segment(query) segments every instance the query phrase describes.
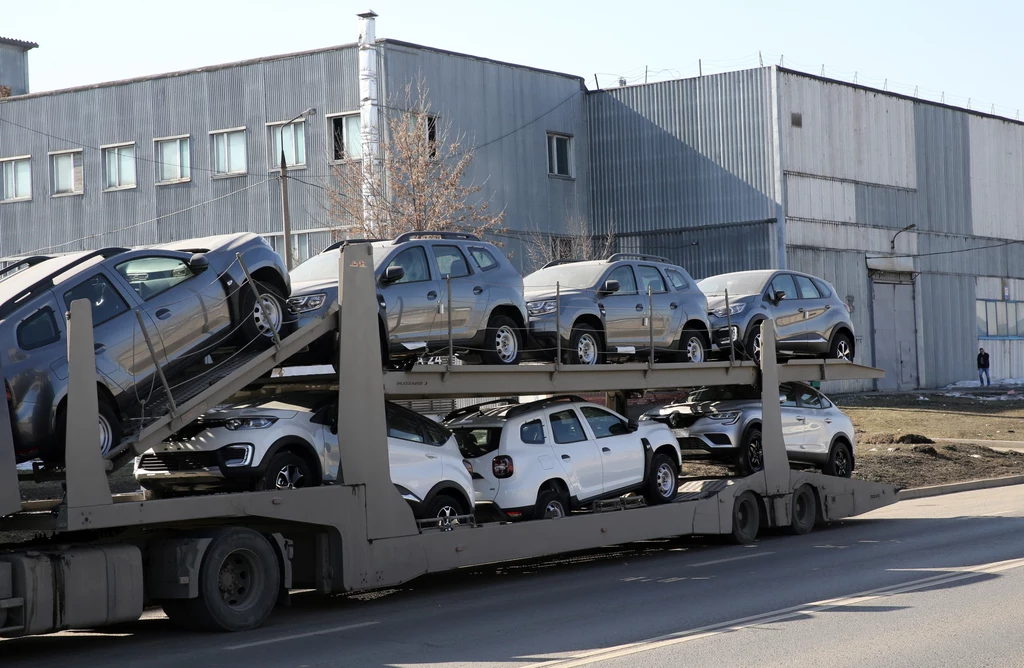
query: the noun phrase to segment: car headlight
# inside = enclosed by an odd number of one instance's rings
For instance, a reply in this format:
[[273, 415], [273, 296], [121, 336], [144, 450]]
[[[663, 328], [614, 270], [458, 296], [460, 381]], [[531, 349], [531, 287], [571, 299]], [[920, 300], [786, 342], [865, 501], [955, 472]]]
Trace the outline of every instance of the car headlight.
[[539, 301], [529, 302], [527, 305], [528, 314], [532, 316], [548, 314], [555, 312], [556, 308], [556, 300], [545, 300], [543, 301]]
[[229, 467], [240, 467], [249, 466], [252, 462], [255, 447], [251, 444], [235, 444], [223, 448], [224, 466]]
[[723, 308], [716, 309], [711, 313], [715, 316], [721, 318], [730, 315], [737, 315], [745, 311], [746, 303], [741, 302], [736, 304], [730, 305], [729, 309]]
[[225, 426], [228, 430], [259, 429], [268, 428], [276, 422], [278, 418], [270, 417], [248, 417], [244, 418], [231, 418], [225, 421]]
[[733, 411], [729, 412], [713, 413], [705, 416], [713, 420], [719, 421], [724, 424], [735, 424], [738, 420], [741, 414], [737, 411]]
[[287, 300], [288, 305], [296, 312], [304, 312], [316, 310], [322, 307], [326, 300], [327, 296], [325, 293], [316, 293], [318, 294], [292, 297]]

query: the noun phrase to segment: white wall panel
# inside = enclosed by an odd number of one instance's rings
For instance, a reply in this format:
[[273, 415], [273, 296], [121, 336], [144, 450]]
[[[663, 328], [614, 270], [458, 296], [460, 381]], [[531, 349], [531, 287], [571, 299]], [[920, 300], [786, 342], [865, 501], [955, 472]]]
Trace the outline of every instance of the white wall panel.
[[846, 222], [851, 223], [856, 221], [856, 189], [854, 183], [835, 180], [800, 176], [789, 174], [786, 179], [787, 187], [787, 207], [789, 216], [816, 220]]
[[971, 195], [973, 230], [975, 235], [1011, 239], [1024, 239], [1024, 125], [971, 115], [969, 123], [970, 133]]

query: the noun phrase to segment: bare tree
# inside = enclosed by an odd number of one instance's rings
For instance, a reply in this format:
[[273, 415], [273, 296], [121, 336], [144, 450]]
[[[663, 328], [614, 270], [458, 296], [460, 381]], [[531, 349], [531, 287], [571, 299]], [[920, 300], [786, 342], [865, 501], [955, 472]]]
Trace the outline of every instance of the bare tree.
[[562, 259], [571, 259], [588, 260], [605, 258], [614, 252], [616, 237], [614, 224], [609, 225], [607, 232], [602, 235], [594, 235], [585, 217], [574, 211], [566, 214], [564, 233], [552, 233], [535, 230], [527, 235], [526, 242], [526, 254], [531, 266], [535, 270], [552, 261]]
[[407, 85], [400, 95], [389, 97], [386, 107], [384, 130], [379, 138], [379, 159], [349, 160], [333, 164], [326, 189], [329, 218], [336, 237], [393, 238], [407, 231], [461, 230], [482, 233], [499, 230], [504, 218], [504, 212], [491, 213], [490, 202], [480, 200], [481, 185], [469, 182], [468, 171], [474, 156], [474, 149], [465, 145], [465, 136], [453, 132], [451, 121], [432, 113], [426, 84], [422, 76]]

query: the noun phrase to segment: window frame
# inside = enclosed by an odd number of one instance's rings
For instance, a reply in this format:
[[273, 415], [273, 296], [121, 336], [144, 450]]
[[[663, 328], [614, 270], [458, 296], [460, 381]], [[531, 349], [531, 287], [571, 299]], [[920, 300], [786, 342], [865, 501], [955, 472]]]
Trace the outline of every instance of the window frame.
[[[523, 422], [520, 426], [519, 434], [520, 442], [529, 445], [542, 445], [546, 444], [545, 422], [539, 418], [534, 418], [534, 419]], [[523, 431], [526, 427], [536, 424], [540, 426], [540, 440], [528, 440], [524, 438]]]
[[[664, 273], [670, 285], [677, 291], [684, 291], [690, 287], [689, 282], [683, 274], [678, 270], [670, 267], [665, 269]], [[677, 286], [675, 282], [672, 278], [673, 275], [678, 276], [683, 285]]]
[[[976, 336], [978, 340], [1000, 340], [1013, 341], [1024, 340], [1024, 332], [1020, 326], [1024, 321], [1024, 300], [982, 299], [978, 298], [976, 302]], [[1006, 320], [1006, 334], [998, 334], [998, 315], [1000, 304], [1004, 308], [1007, 315]], [[977, 328], [980, 324], [977, 311], [980, 305], [984, 305], [986, 327], [985, 334], [980, 333]], [[990, 310], [995, 310], [995, 318], [990, 318]], [[1013, 316], [1011, 321], [1011, 312]]]
[[[625, 435], [629, 433], [627, 425], [621, 417], [610, 411], [596, 406], [580, 406], [579, 411], [596, 439], [610, 438]], [[599, 435], [593, 424], [585, 411], [589, 410], [605, 414], [601, 417], [607, 416], [615, 419], [617, 423], [623, 428], [623, 432], [618, 434], [610, 432], [604, 435]]]
[[[468, 248], [470, 256], [472, 257], [478, 269], [482, 272], [488, 272], [500, 268], [500, 263], [489, 250], [481, 246], [469, 246]], [[494, 263], [486, 267], [482, 266], [479, 260], [476, 256], [476, 252], [480, 252], [487, 256]]]
[[[811, 277], [798, 274], [790, 274], [793, 280], [798, 295], [795, 299], [805, 300], [816, 299], [822, 299], [823, 297], [820, 293], [820, 291]], [[814, 289], [816, 296], [812, 297], [804, 297], [801, 290], [800, 280], [803, 279]]]
[[[218, 130], [214, 130], [207, 132], [210, 139], [210, 155], [212, 167], [212, 178], [216, 179], [225, 178], [233, 178], [248, 175], [248, 157], [249, 159], [247, 126], [228, 128]], [[230, 168], [230, 152], [229, 148], [228, 135], [241, 132], [242, 134], [245, 154], [243, 167], [241, 171], [232, 171]], [[225, 147], [226, 163], [228, 166], [228, 171], [221, 172], [217, 171], [217, 166], [216, 153], [217, 149], [216, 144], [218, 136], [225, 136]]]
[[[84, 150], [80, 148], [78, 149], [71, 149], [48, 152], [50, 191], [50, 198], [80, 196], [84, 195], [84, 185], [85, 181], [84, 166]], [[66, 191], [58, 192], [55, 187], [56, 181], [55, 158], [71, 155], [72, 161], [72, 173], [71, 177], [72, 187], [72, 191]], [[74, 190], [74, 172], [76, 168], [75, 162], [76, 158], [79, 160], [79, 167], [81, 170], [81, 190]]]
[[[443, 281], [448, 279], [452, 280], [456, 280], [474, 275], [474, 271], [464, 251], [459, 245], [450, 243], [438, 243], [434, 244], [430, 244], [435, 266], [438, 272], [439, 280]], [[466, 267], [467, 273], [457, 276], [446, 274], [441, 270], [441, 266], [438, 261], [437, 248], [454, 248], [461, 256]]]
[[639, 282], [637, 281], [636, 270], [631, 264], [625, 263], [609, 270], [599, 282], [597, 286], [599, 289], [606, 282], [612, 279], [613, 274], [617, 271], [624, 269], [628, 269], [633, 277], [633, 291], [628, 291], [624, 290], [620, 280], [620, 290], [607, 296], [618, 296], [622, 295], [626, 296], [639, 294]]
[[775, 294], [778, 290], [774, 286], [774, 281], [788, 277], [793, 285], [793, 295], [787, 294], [782, 301], [787, 301], [800, 299], [796, 296], [797, 292], [797, 287], [794, 275], [787, 272], [780, 272], [772, 277], [768, 284], [766, 294], [768, 301], [774, 301]]
[[[184, 134], [172, 136], [153, 138], [156, 175], [155, 185], [160, 186], [171, 185], [190, 182], [192, 179], [192, 157], [191, 134]], [[178, 164], [178, 172], [179, 176], [175, 179], [163, 180], [161, 171], [167, 163], [163, 162], [160, 150], [162, 143], [177, 142]], [[188, 176], [182, 176], [181, 145], [182, 140], [186, 142], [186, 150], [188, 154]]]
[[[556, 444], [563, 445], [584, 442], [588, 441], [587, 433], [579, 414], [573, 407], [568, 408], [551, 412], [546, 415], [548, 423], [551, 425], [552, 439]], [[576, 421], [580, 428], [581, 439], [568, 441], [563, 441], [559, 440], [557, 433], [554, 427], [555, 422], [552, 417], [566, 413], [571, 414]]]
[[83, 278], [69, 288], [60, 292], [60, 299], [70, 312], [71, 304], [67, 299], [67, 294], [76, 288], [95, 278], [100, 278], [106, 281], [125, 309], [102, 320], [98, 320], [94, 319], [93, 324], [94, 329], [99, 326], [108, 322], [126, 313], [131, 311], [131, 306], [117, 287], [116, 282], [104, 272], [100, 271], [89, 275]]
[[432, 264], [430, 255], [423, 244], [416, 244], [407, 247], [401, 248], [391, 255], [381, 264], [382, 268], [382, 273], [396, 261], [401, 254], [417, 249], [423, 254], [423, 258], [427, 271], [428, 275], [426, 279], [412, 280], [405, 280], [405, 276], [400, 280], [387, 285], [395, 285], [412, 284], [424, 282], [429, 282], [433, 280], [433, 272], [435, 268]]
[[284, 125], [293, 125], [293, 132], [301, 127], [303, 162], [288, 165], [286, 156], [286, 165], [288, 170], [295, 170], [306, 169], [308, 165], [307, 136], [306, 118], [299, 118], [288, 121], [267, 122], [265, 126], [267, 130], [267, 143], [269, 168], [270, 172], [280, 171], [280, 153], [275, 151], [274, 138], [275, 130], [280, 132]]
[[[643, 279], [640, 275], [642, 269], [653, 269], [661, 280], [663, 286], [663, 290], [654, 290], [652, 287], [651, 294], [664, 294], [670, 291], [668, 287], [670, 283], [657, 266], [638, 263], [634, 268], [635, 269], [635, 273], [639, 279], [637, 287], [643, 284]], [[646, 294], [646, 287], [641, 294]]]
[[[32, 201], [32, 168], [31, 155], [23, 155], [21, 156], [13, 156], [5, 158], [0, 158], [0, 203], [10, 203]], [[28, 185], [28, 195], [20, 197], [17, 196], [17, 173], [15, 170], [15, 197], [7, 197], [4, 189], [4, 185], [6, 181], [4, 174], [5, 165], [10, 163], [16, 171], [16, 163], [23, 161], [27, 162], [29, 178]]]
[[[112, 192], [137, 188], [139, 180], [137, 142], [132, 141], [112, 144], [100, 145], [102, 159], [101, 163], [103, 192]], [[108, 162], [108, 151], [116, 151], [128, 147], [132, 147], [132, 157], [134, 177], [134, 183], [127, 185], [120, 184], [121, 160], [119, 153], [117, 163], [118, 177], [118, 185], [114, 186], [108, 186], [109, 179]]]
[[[360, 129], [360, 156], [336, 158], [336, 134], [334, 131], [334, 124], [336, 120], [341, 119], [356, 118], [361, 120], [361, 111], [339, 112], [325, 115], [328, 144], [331, 151], [331, 157], [329, 161], [332, 164], [341, 164], [351, 162], [361, 161], [362, 157], [361, 152], [362, 143], [361, 128]], [[347, 145], [347, 122], [343, 121], [342, 130], [342, 148], [344, 149]]]
[[[125, 260], [114, 265], [114, 270], [135, 293], [142, 302], [147, 302], [156, 297], [186, 282], [190, 279], [196, 276], [186, 260], [180, 257], [158, 254], [154, 255], [139, 255]], [[122, 272], [121, 267], [130, 263], [140, 260], [152, 259], [157, 258], [178, 262], [187, 270], [188, 274], [179, 281], [168, 286], [158, 292], [155, 292], [147, 296], [143, 296], [141, 292], [135, 288], [130, 280], [128, 272]]]
[[[564, 132], [548, 131], [546, 134], [546, 149], [547, 173], [550, 178], [575, 180], [574, 157], [574, 135]], [[565, 175], [557, 171], [557, 142], [560, 138], [566, 140], [566, 160], [568, 171]]]
[[[19, 349], [26, 352], [38, 349], [61, 341], [63, 334], [57, 321], [55, 313], [52, 307], [48, 305], [44, 305], [31, 313], [20, 321], [17, 326], [15, 332], [15, 338]], [[43, 341], [31, 346], [24, 345], [21, 338], [22, 328], [28, 321], [40, 315], [48, 315], [56, 333], [56, 337], [51, 340]]]

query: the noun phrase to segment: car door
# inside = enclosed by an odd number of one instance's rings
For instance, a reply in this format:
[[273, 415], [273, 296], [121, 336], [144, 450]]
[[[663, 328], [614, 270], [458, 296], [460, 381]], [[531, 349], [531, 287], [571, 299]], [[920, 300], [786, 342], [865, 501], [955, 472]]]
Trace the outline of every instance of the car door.
[[620, 416], [596, 406], [580, 406], [579, 410], [585, 419], [595, 441], [600, 450], [603, 473], [603, 489], [607, 492], [635, 487], [643, 481], [645, 457], [644, 448], [638, 436], [633, 432], [629, 431], [626, 420]]
[[798, 450], [804, 437], [805, 421], [801, 420], [802, 415], [797, 396], [797, 390], [792, 384], [780, 384], [781, 417], [783, 437], [787, 450], [793, 449]]
[[[438, 316], [440, 292], [437, 282], [431, 272], [426, 249], [422, 244], [417, 244], [404, 248], [382, 263], [380, 285], [379, 289], [385, 305], [389, 339], [392, 346], [437, 340], [442, 339], [442, 331], [438, 329], [436, 321]], [[383, 277], [387, 269], [400, 266], [405, 273], [401, 278], [392, 282], [384, 282]]]
[[603, 491], [603, 479], [602, 460], [596, 444], [587, 434], [575, 410], [570, 408], [551, 412], [547, 416], [552, 437], [552, 448], [568, 477], [577, 479], [579, 486], [578, 498], [582, 501], [600, 496]]
[[[450, 314], [442, 317], [439, 323], [446, 339], [450, 321], [453, 339], [459, 341], [471, 338], [477, 331], [476, 326], [481, 314], [485, 312], [487, 296], [483, 285], [472, 272], [468, 260], [460, 247], [452, 244], [435, 243], [431, 245], [440, 289], [441, 309], [442, 313], [450, 307]], [[450, 301], [448, 295], [449, 286], [451, 291]]]
[[619, 281], [619, 291], [599, 298], [599, 305], [604, 309], [606, 328], [606, 345], [613, 347], [637, 346], [648, 337], [643, 332], [642, 323], [644, 316], [646, 297], [639, 296], [634, 270], [630, 264], [622, 264], [607, 273], [599, 286], [610, 280]]
[[829, 304], [809, 277], [798, 275], [793, 275], [796, 285], [800, 303], [798, 310], [803, 315], [802, 326], [802, 331], [797, 344], [800, 352], [809, 353], [816, 349], [821, 349], [823, 343], [827, 343], [824, 333], [828, 326], [826, 315], [830, 308]]
[[[792, 275], [787, 273], [780, 273], [773, 278], [768, 288], [768, 301], [775, 323], [778, 349], [793, 352], [799, 348], [799, 340], [803, 333], [803, 315], [801, 311], [796, 286]], [[775, 301], [775, 296], [782, 293], [782, 299]]]
[[[653, 322], [654, 345], [656, 349], [664, 350], [672, 346], [681, 328], [673, 328], [673, 318], [679, 306], [678, 299], [668, 291], [665, 279], [658, 268], [652, 265], [638, 264], [636, 268], [639, 281], [640, 296], [647, 301], [644, 320], [651, 320], [640, 324], [645, 328], [646, 339], [650, 340], [650, 332], [649, 328]], [[648, 290], [651, 291], [648, 299]]]
[[408, 490], [419, 501], [423, 501], [432, 487], [443, 479], [443, 463], [435, 446], [429, 444], [426, 434], [415, 413], [393, 404], [388, 404], [386, 408], [386, 417], [388, 425], [388, 443], [391, 478], [393, 483]]
[[813, 389], [806, 386], [798, 386], [797, 397], [799, 408], [797, 420], [801, 427], [800, 435], [798, 441], [800, 451], [820, 453], [827, 452], [829, 445], [829, 425], [831, 421], [824, 409], [822, 396]]

